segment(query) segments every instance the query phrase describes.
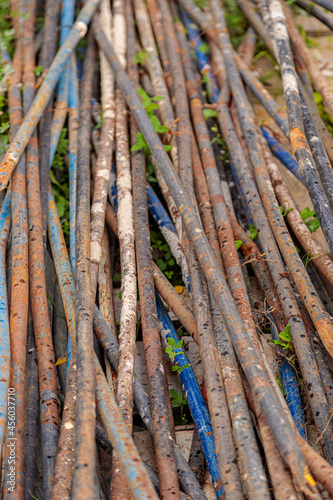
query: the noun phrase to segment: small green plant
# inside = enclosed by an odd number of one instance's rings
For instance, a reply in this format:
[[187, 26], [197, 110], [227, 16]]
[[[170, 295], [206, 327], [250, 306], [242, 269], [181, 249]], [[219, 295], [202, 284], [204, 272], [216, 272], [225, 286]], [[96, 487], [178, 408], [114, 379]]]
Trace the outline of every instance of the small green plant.
[[256, 237], [257, 238], [258, 235], [257, 231], [255, 227], [252, 223], [249, 223], [250, 237], [253, 241]]
[[281, 382], [278, 378], [279, 377], [275, 377], [278, 385], [281, 391], [283, 396], [286, 398], [287, 395], [283, 388], [283, 386]]
[[314, 98], [317, 105], [318, 111], [320, 115], [331, 135], [332, 137], [333, 135], [333, 119], [327, 112], [323, 103], [322, 97], [320, 93], [316, 92], [314, 92]]
[[172, 388], [169, 392], [170, 392], [170, 394], [171, 404], [173, 408], [177, 408], [187, 404], [186, 400], [184, 398], [182, 392], [180, 395], [177, 390]]
[[98, 130], [101, 129], [103, 122], [103, 112], [101, 111], [100, 110], [99, 115], [100, 115], [99, 122], [94, 128], [96, 129], [94, 130]]
[[316, 214], [315, 210], [311, 210], [309, 209], [311, 208], [307, 207], [302, 211], [301, 210], [300, 214], [302, 218], [309, 230], [312, 234], [320, 227], [320, 224]]
[[0, 96], [0, 154], [1, 154], [6, 151], [9, 145], [9, 137], [8, 135], [10, 127], [9, 117], [7, 105], [6, 100], [4, 96]]
[[206, 42], [202, 42], [198, 50], [200, 51], [198, 52], [201, 52], [205, 54], [209, 54], [210, 53], [210, 49], [208, 43]]
[[301, 26], [299, 25], [297, 26], [302, 36], [302, 37], [308, 48], [311, 48], [318, 47], [318, 42], [312, 40], [307, 37], [306, 30]]
[[290, 350], [291, 353], [294, 353], [294, 349], [291, 342], [292, 341], [291, 336], [290, 330], [290, 326], [289, 322], [286, 326], [286, 327], [285, 331], [279, 333], [279, 338], [282, 340], [273, 340], [273, 343], [282, 347], [283, 350]]
[[217, 112], [214, 110], [210, 108], [206, 108], [203, 110], [203, 114], [205, 119], [206, 120], [210, 118], [217, 118]]
[[[225, 144], [219, 131], [218, 127], [216, 125], [212, 127], [211, 126], [211, 131], [216, 133], [216, 134], [211, 141], [212, 144], [216, 144], [215, 143], [224, 148], [225, 148]], [[204, 112], [205, 119], [207, 119], [205, 115], [205, 109]], [[210, 110], [213, 111], [215, 110]], [[208, 112], [208, 109], [207, 110]]]
[[162, 240], [163, 235], [152, 230], [150, 231], [151, 238], [152, 248], [156, 248], [159, 252], [160, 255], [155, 261], [160, 270], [164, 273], [167, 278], [174, 281], [174, 285], [181, 284], [181, 280], [178, 279], [179, 273], [179, 269], [171, 252], [169, 245]]
[[151, 57], [150, 53], [145, 49], [144, 50], [137, 52], [134, 57], [133, 62], [142, 66], [146, 63], [144, 62]]
[[35, 72], [35, 76], [38, 77], [42, 75], [43, 71], [43, 66], [39, 65], [41, 66], [37, 66], [34, 71]]
[[234, 48], [237, 48], [241, 41], [247, 28], [248, 24], [246, 19], [242, 12], [238, 7], [236, 2], [233, 0], [224, 0], [223, 4], [227, 26], [230, 33], [231, 39], [232, 44]]
[[283, 217], [286, 217], [287, 216], [289, 212], [293, 211], [293, 208], [292, 207], [288, 209], [285, 212], [282, 206], [279, 206], [280, 211]]
[[147, 181], [151, 184], [157, 184], [157, 180], [154, 174], [154, 169], [153, 164], [148, 161], [146, 163], [146, 177]]
[[241, 240], [235, 240], [235, 244], [237, 251], [240, 247], [241, 249], [241, 247], [243, 243]]
[[[142, 105], [150, 119], [152, 125], [154, 129], [157, 133], [166, 133], [169, 129], [165, 126], [161, 124], [159, 120], [154, 114], [154, 110], [159, 108], [157, 102], [164, 98], [160, 96], [156, 96], [151, 99], [146, 92], [142, 89], [140, 87], [137, 91], [142, 99]], [[132, 146], [131, 151], [136, 151], [143, 150], [148, 158], [150, 154], [150, 150], [148, 145], [142, 133], [138, 131], [137, 136], [137, 143]], [[169, 152], [172, 148], [172, 145], [164, 145], [164, 149]]]
[[[168, 337], [168, 344], [166, 348], [166, 353], [168, 354], [170, 359], [173, 364], [172, 371], [177, 372], [177, 373], [181, 387], [182, 387], [180, 380], [180, 374], [186, 369], [190, 367], [189, 363], [182, 366], [174, 365], [177, 354], [182, 353], [181, 349], [183, 345], [183, 340], [176, 341], [172, 337]], [[184, 396], [182, 388], [180, 393], [175, 389], [170, 389], [170, 394], [171, 404], [173, 408], [180, 408], [180, 424], [184, 426], [187, 422], [186, 417], [184, 414], [184, 406], [188, 405]]]
[[[179, 340], [176, 344], [176, 342], [173, 338], [169, 337], [168, 340], [168, 346], [166, 347], [166, 351], [169, 356], [169, 357], [174, 364], [174, 362], [177, 354], [182, 353], [181, 349], [183, 345], [183, 340]], [[190, 366], [189, 364], [186, 364], [182, 366], [174, 365], [172, 367], [172, 371], [174, 371], [180, 374], [187, 368], [191, 367]]]

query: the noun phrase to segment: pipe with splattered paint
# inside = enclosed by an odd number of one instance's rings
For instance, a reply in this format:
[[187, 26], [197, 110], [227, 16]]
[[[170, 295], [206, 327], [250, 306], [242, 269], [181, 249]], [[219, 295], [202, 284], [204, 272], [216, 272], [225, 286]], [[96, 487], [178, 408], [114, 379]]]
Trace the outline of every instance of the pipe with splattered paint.
[[76, 409], [76, 432], [75, 461], [73, 475], [72, 495], [74, 500], [87, 496], [93, 497], [94, 493], [95, 473], [95, 443], [94, 434], [96, 413], [95, 412], [95, 389], [94, 384], [93, 349], [92, 308], [90, 281], [90, 152], [90, 123], [91, 119], [90, 106], [96, 60], [96, 53], [92, 31], [89, 35], [87, 53], [85, 59], [81, 88], [80, 109], [78, 158], [77, 169], [76, 214], [75, 243], [76, 252], [75, 265], [75, 301], [76, 335], [77, 392]]
[[[96, 292], [97, 276], [101, 253], [101, 247], [105, 221], [105, 210], [109, 183], [115, 131], [115, 112], [114, 89], [114, 78], [104, 54], [100, 50], [101, 70], [101, 91], [103, 120], [101, 130], [101, 136], [99, 146], [99, 151], [95, 170], [93, 174], [94, 183], [94, 187], [91, 210], [91, 220], [90, 224], [91, 242], [91, 282], [92, 298], [94, 302]], [[102, 0], [101, 5], [101, 11], [103, 23], [102, 28], [111, 41], [111, 12], [109, 4], [106, 0]]]
[[[26, 166], [25, 155], [23, 155], [18, 164], [17, 168], [12, 177], [11, 187], [12, 191], [11, 200], [11, 216], [12, 230], [11, 234], [12, 244], [12, 277], [10, 323], [11, 375], [11, 387], [15, 396], [16, 409], [15, 432], [7, 427], [6, 436], [11, 437], [16, 437], [16, 445], [21, 451], [16, 460], [16, 494], [23, 498], [24, 491], [24, 438], [26, 413], [25, 409], [26, 401], [25, 393], [26, 369], [26, 350], [28, 319], [29, 293], [27, 208], [26, 193]], [[10, 141], [17, 131], [22, 120], [23, 114], [20, 84], [22, 80], [23, 66], [23, 42], [19, 38], [13, 61], [13, 73], [9, 85], [9, 92], [8, 97], [10, 125]], [[10, 449], [5, 447], [5, 473], [10, 473], [8, 458]], [[5, 482], [3, 492], [4, 499], [12, 498], [8, 489], [9, 485]]]
[[[118, 337], [119, 349], [116, 398], [123, 418], [129, 431], [132, 431], [133, 409], [133, 386], [135, 351], [137, 312], [137, 300], [136, 263], [134, 239], [134, 225], [131, 169], [130, 162], [129, 139], [126, 106], [126, 102], [120, 89], [116, 87], [115, 96], [115, 150], [116, 174], [118, 206], [117, 213], [121, 274], [121, 296], [120, 325]], [[134, 42], [127, 44], [127, 34], [125, 6], [125, 2], [117, 0], [112, 5], [113, 23], [113, 42], [115, 50], [123, 68], [127, 67], [127, 49], [128, 51], [128, 66], [132, 67], [134, 56]], [[124, 480], [124, 474], [118, 464], [118, 457], [114, 456], [112, 467], [111, 494], [116, 498], [120, 496], [126, 497], [129, 493]], [[104, 223], [104, 217], [101, 217], [101, 222]], [[95, 261], [95, 255], [92, 255], [92, 260]], [[93, 245], [91, 250], [96, 251]], [[111, 32], [108, 39], [111, 40]], [[105, 57], [105, 65], [107, 61]]]
[[[61, 498], [69, 500], [70, 496], [72, 479], [72, 471], [74, 463], [75, 433], [75, 412], [76, 390], [76, 376], [75, 357], [72, 350], [71, 363], [67, 379], [66, 393], [59, 438], [59, 447], [56, 459], [53, 488], [52, 487], [51, 499]], [[66, 304], [65, 312], [69, 335], [72, 340], [72, 344], [75, 344], [75, 326], [74, 283], [71, 268], [68, 257], [66, 260], [66, 255], [67, 251], [59, 219], [53, 194], [51, 189], [49, 189], [48, 224], [48, 233], [53, 257], [63, 299], [63, 303]], [[70, 279], [72, 284], [70, 291], [67, 288], [67, 295], [64, 294], [64, 285], [70, 283]]]

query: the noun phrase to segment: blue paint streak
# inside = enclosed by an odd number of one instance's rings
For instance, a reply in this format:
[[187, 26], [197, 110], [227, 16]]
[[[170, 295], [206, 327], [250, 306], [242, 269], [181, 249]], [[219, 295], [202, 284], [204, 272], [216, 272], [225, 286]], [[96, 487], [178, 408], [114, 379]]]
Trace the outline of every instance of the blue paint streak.
[[147, 193], [147, 197], [148, 207], [155, 220], [159, 226], [166, 228], [177, 235], [176, 230], [174, 225], [171, 219], [151, 186], [147, 183], [146, 187]]
[[[7, 415], [7, 400], [10, 377], [10, 338], [9, 319], [7, 293], [6, 276], [6, 250], [11, 220], [11, 192], [10, 188], [7, 192], [1, 212], [0, 217], [0, 303], [0, 350], [1, 370], [0, 393], [0, 418], [5, 420]], [[0, 427], [0, 445], [4, 442], [5, 425]]]
[[110, 202], [116, 213], [118, 208], [117, 193], [116, 172], [114, 163], [112, 163], [111, 168], [110, 185], [109, 192], [109, 196]]
[[[60, 42], [60, 47], [64, 43], [72, 27], [74, 21], [75, 7], [75, 0], [64, 0], [62, 8], [60, 24], [61, 25]], [[63, 100], [65, 106], [67, 106], [69, 89], [70, 67], [70, 59], [66, 60], [65, 68], [61, 74], [58, 85], [57, 100]], [[53, 160], [59, 140], [61, 129], [59, 128], [51, 133], [50, 156], [49, 163], [51, 168]]]
[[[280, 362], [280, 373], [283, 389], [286, 394], [286, 400], [291, 414], [294, 420], [299, 433], [304, 440], [306, 440], [305, 422], [301, 398], [297, 381], [296, 373], [292, 365], [282, 358]], [[274, 340], [279, 340], [279, 333], [272, 313], [269, 313], [270, 322], [272, 335]]]
[[[198, 434], [216, 493], [217, 498], [222, 497], [222, 486], [218, 487], [221, 483], [216, 453], [215, 452], [215, 443], [209, 414], [192, 368], [188, 367], [183, 370], [179, 375], [183, 389], [185, 397], [189, 406]], [[172, 338], [177, 343], [180, 339], [158, 293], [156, 291], [156, 297], [157, 313], [160, 324], [160, 329], [163, 330], [167, 339]], [[183, 348], [173, 348], [176, 355], [172, 362], [176, 366], [182, 367], [190, 364], [182, 349]]]
[[298, 180], [304, 184], [304, 180], [297, 162], [283, 146], [283, 145], [276, 140], [272, 135], [271, 136], [263, 126], [261, 129], [266, 141], [272, 152], [283, 164]]
[[204, 53], [203, 49], [203, 45], [200, 32], [198, 28], [195, 23], [191, 20], [190, 16], [182, 9], [181, 11], [185, 27], [186, 27], [188, 31], [188, 35], [194, 47], [198, 63], [202, 74], [207, 76], [207, 88], [209, 97], [211, 102], [214, 103], [217, 101], [219, 94], [219, 90], [215, 80], [209, 60], [207, 54]]

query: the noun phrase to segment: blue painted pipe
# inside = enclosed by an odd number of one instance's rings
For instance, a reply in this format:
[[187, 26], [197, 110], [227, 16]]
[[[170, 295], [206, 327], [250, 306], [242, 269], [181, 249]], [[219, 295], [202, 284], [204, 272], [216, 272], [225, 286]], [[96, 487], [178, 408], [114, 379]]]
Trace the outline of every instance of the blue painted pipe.
[[[60, 46], [62, 46], [66, 39], [73, 25], [75, 12], [75, 0], [63, 0], [60, 22], [61, 29], [60, 36]], [[69, 90], [70, 66], [71, 66], [70, 57], [66, 62], [63, 72], [61, 74], [58, 85], [57, 94], [57, 101], [63, 101], [63, 106], [67, 107]], [[50, 154], [49, 162], [51, 167], [55, 155], [61, 132], [63, 123], [61, 127], [55, 127], [53, 133], [51, 133]], [[56, 115], [53, 119], [57, 119]]]
[[[306, 440], [305, 422], [301, 398], [298, 386], [295, 370], [283, 357], [280, 362], [280, 373], [283, 389], [286, 394], [286, 400], [291, 414], [301, 437]], [[280, 340], [278, 330], [272, 313], [269, 313], [270, 322], [272, 335], [274, 340]]]
[[203, 45], [202, 41], [201, 34], [197, 26], [192, 20], [188, 14], [182, 9], [181, 10], [182, 16], [184, 24], [188, 31], [188, 35], [194, 47], [195, 52], [199, 66], [202, 75], [209, 75], [206, 81], [208, 94], [210, 100], [213, 104], [217, 101], [219, 94], [219, 90], [215, 79], [213, 75], [212, 69], [207, 55], [203, 50]]
[[115, 166], [113, 162], [111, 168], [110, 180], [109, 197], [111, 205], [112, 205], [116, 212], [117, 212], [118, 207], [117, 196], [117, 188], [116, 177]]
[[176, 230], [174, 225], [171, 219], [151, 186], [147, 182], [146, 186], [148, 207], [156, 222], [158, 223], [159, 227], [163, 227], [167, 229], [176, 234]]
[[268, 133], [266, 129], [262, 125], [261, 129], [265, 139], [272, 152], [283, 164], [298, 180], [304, 184], [304, 180], [301, 173], [297, 162], [284, 147], [284, 146], [275, 139], [272, 135]]
[[[6, 274], [6, 254], [7, 244], [11, 221], [11, 190], [8, 189], [0, 215], [0, 356], [1, 368], [0, 391], [0, 446], [2, 450], [7, 420], [8, 391], [10, 380], [10, 338], [9, 319], [7, 293]], [[13, 393], [9, 396], [15, 396]]]
[[[189, 406], [194, 423], [199, 437], [216, 494], [217, 498], [221, 498], [222, 494], [222, 490], [217, 458], [215, 451], [215, 443], [209, 414], [192, 368], [190, 367], [183, 369], [179, 375], [185, 397]], [[177, 343], [180, 339], [158, 293], [156, 292], [157, 315], [159, 320], [161, 336], [166, 345], [169, 339], [173, 339]], [[183, 348], [173, 348], [176, 355], [172, 362], [175, 366], [182, 367], [190, 364], [182, 349]]]

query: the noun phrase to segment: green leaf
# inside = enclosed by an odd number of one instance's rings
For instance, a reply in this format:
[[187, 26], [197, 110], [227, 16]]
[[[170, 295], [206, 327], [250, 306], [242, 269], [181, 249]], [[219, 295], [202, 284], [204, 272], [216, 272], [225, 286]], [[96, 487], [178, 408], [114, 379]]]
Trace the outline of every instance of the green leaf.
[[252, 223], [251, 223], [249, 223], [250, 235], [250, 237], [253, 241], [258, 235], [257, 231], [255, 227]]
[[170, 259], [169, 261], [168, 259], [168, 264], [170, 267], [174, 266], [175, 262], [174, 259]]
[[172, 146], [170, 145], [165, 145], [163, 146], [166, 152], [170, 151], [172, 148]]
[[305, 221], [305, 223], [307, 226], [309, 230], [312, 234], [319, 229], [320, 225], [318, 218], [315, 218], [309, 221]]
[[65, 214], [69, 207], [69, 203], [68, 200], [61, 195], [58, 195], [56, 198], [56, 205], [59, 217], [60, 220]]
[[162, 96], [156, 96], [152, 98], [152, 101], [160, 101], [164, 99]]
[[243, 243], [241, 240], [235, 240], [235, 244], [237, 251], [240, 247], [241, 249], [241, 247]]
[[166, 270], [167, 269], [167, 265], [163, 260], [159, 258], [159, 259], [156, 260], [156, 263], [158, 267], [159, 267], [162, 272]]
[[167, 346], [166, 349], [166, 353], [169, 354], [173, 354], [173, 348], [171, 346]]
[[180, 349], [183, 345], [183, 340], [181, 340], [177, 342], [176, 347], [176, 348]]
[[207, 120], [207, 119], [212, 118], [217, 118], [217, 112], [214, 110], [210, 108], [205, 108], [203, 111], [204, 118]]
[[278, 340], [273, 340], [273, 342], [275, 345], [279, 345], [283, 347], [283, 349], [287, 349], [289, 348], [289, 344], [287, 344]]
[[39, 77], [43, 72], [43, 66], [39, 65], [41, 66], [37, 66], [35, 69], [35, 76]]
[[310, 217], [316, 217], [316, 213], [315, 210], [311, 210], [309, 209], [311, 208], [307, 207], [302, 211], [299, 213], [304, 221]]
[[173, 372], [177, 371], [177, 373], [180, 369], [180, 367], [175, 365], [174, 366], [173, 365], [171, 369]]
[[117, 296], [120, 300], [122, 295], [121, 292], [121, 290], [117, 295]]
[[138, 143], [134, 144], [131, 148], [132, 153], [134, 151], [138, 151], [144, 149], [144, 144], [140, 143]]
[[286, 332], [281, 332], [280, 331], [279, 336], [282, 340], [286, 342], [290, 342], [291, 340], [291, 335]]
[[318, 92], [314, 92], [313, 95], [315, 102], [317, 105], [323, 102], [321, 101], [323, 100], [321, 94]]
[[184, 400], [183, 399], [181, 395], [174, 389], [170, 389], [171, 405], [175, 408], [180, 407], [183, 403]]
[[137, 92], [142, 99], [146, 100], [150, 100], [149, 96], [148, 95], [144, 90], [145, 89], [139, 88], [138, 87]]
[[169, 347], [170, 346], [174, 348], [176, 343], [174, 339], [171, 337], [169, 337], [168, 340]]
[[210, 49], [208, 43], [206, 42], [202, 42], [198, 50], [200, 52], [205, 53], [203, 54], [208, 54], [210, 53]]

